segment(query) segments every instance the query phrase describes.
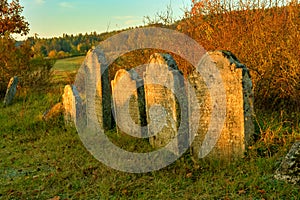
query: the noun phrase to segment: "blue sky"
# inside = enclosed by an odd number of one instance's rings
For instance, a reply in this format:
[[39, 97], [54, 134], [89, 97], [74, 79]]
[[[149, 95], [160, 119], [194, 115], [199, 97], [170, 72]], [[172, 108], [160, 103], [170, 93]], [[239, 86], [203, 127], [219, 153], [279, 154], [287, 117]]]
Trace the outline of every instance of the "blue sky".
[[163, 12], [167, 10], [167, 5], [171, 5], [175, 18], [178, 18], [183, 15], [183, 10], [191, 5], [190, 0], [20, 0], [20, 4], [24, 7], [23, 15], [29, 23], [31, 30], [29, 36], [33, 36], [36, 32], [41, 37], [47, 37], [62, 36], [63, 33], [71, 34], [88, 33], [95, 31], [99, 33], [104, 32], [108, 29], [108, 31], [143, 25], [144, 16], [154, 16], [158, 12]]

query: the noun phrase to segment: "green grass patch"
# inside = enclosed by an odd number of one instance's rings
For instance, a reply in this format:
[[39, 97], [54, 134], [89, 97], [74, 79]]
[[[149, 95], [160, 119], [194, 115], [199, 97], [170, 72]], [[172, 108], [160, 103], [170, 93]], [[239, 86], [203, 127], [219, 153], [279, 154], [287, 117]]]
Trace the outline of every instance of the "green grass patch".
[[76, 70], [80, 67], [84, 60], [85, 56], [77, 56], [79, 57], [74, 57], [61, 59], [57, 60], [53, 68], [54, 71], [78, 71]]
[[53, 68], [52, 67], [53, 73], [53, 82], [56, 83], [62, 83], [72, 84], [74, 81], [77, 71], [81, 66], [85, 58], [85, 56], [77, 56], [79, 57], [74, 57], [61, 59], [57, 60]]

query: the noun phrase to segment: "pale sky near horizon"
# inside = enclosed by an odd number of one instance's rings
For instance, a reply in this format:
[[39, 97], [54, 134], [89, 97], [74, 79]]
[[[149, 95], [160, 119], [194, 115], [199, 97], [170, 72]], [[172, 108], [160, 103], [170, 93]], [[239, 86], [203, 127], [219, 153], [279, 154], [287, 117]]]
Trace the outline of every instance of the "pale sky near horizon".
[[171, 5], [175, 19], [181, 18], [184, 14], [183, 9], [190, 8], [191, 0], [20, 0], [20, 4], [24, 7], [23, 15], [30, 25], [30, 32], [28, 36], [34, 36], [34, 34], [38, 34], [38, 36], [43, 38], [47, 37], [58, 37], [63, 35], [63, 33], [69, 34], [90, 33], [95, 31], [99, 33], [116, 30], [143, 25], [144, 16], [149, 16], [154, 17], [156, 13], [165, 12], [168, 5]]

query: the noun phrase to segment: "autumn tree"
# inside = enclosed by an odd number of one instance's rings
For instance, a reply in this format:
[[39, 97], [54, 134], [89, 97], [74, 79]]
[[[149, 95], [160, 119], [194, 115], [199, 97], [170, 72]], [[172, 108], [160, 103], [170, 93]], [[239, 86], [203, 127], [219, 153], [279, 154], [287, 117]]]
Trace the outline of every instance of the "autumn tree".
[[18, 76], [20, 81], [20, 86], [24, 86], [26, 88], [34, 88], [35, 86], [43, 84], [49, 82], [50, 69], [53, 65], [53, 62], [40, 58], [37, 60], [32, 59], [33, 55], [33, 52], [31, 48], [31, 41], [29, 40], [18, 42], [12, 37], [12, 33], [13, 34], [27, 35], [29, 31], [29, 24], [22, 15], [23, 7], [20, 5], [19, 0], [13, 0], [9, 3], [5, 0], [0, 0], [0, 56], [0, 96], [3, 96], [5, 93], [6, 87], [9, 80], [12, 76]]
[[19, 4], [19, 0], [13, 0], [9, 3], [5, 0], [1, 0], [0, 3], [0, 17], [1, 15], [0, 22], [0, 36], [2, 36], [9, 35], [14, 33], [24, 35], [28, 34], [29, 30], [29, 23], [25, 21], [24, 17], [21, 14], [23, 10], [23, 7]]

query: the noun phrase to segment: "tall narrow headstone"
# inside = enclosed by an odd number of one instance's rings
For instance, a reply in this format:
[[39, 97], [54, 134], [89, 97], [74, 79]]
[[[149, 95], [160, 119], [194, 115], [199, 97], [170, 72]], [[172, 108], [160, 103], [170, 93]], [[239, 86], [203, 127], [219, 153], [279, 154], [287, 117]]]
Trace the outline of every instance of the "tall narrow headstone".
[[[108, 67], [105, 60], [105, 54], [97, 48], [89, 51], [84, 62], [85, 72], [85, 86], [86, 106], [87, 126], [90, 127], [95, 125], [90, 123], [98, 123], [101, 129], [106, 130], [110, 130], [112, 127], [111, 101], [111, 94], [109, 80], [108, 71]], [[96, 116], [97, 120], [94, 119]]]
[[[195, 159], [202, 157], [200, 152], [201, 146], [206, 145], [204, 139], [208, 143], [218, 137], [215, 145], [207, 156], [211, 158], [226, 160], [234, 159], [243, 156], [246, 148], [251, 142], [252, 137], [254, 133], [253, 114], [253, 98], [252, 83], [248, 69], [242, 64], [238, 60], [233, 54], [227, 51], [216, 51], [214, 52], [208, 52], [203, 58], [202, 63], [210, 63], [216, 66], [222, 78], [222, 83], [225, 89], [226, 99], [218, 99], [214, 96], [215, 102], [212, 102], [212, 97], [207, 85], [199, 72], [194, 71], [189, 77], [189, 81], [196, 94], [197, 102], [199, 106], [198, 108], [193, 107], [196, 103], [189, 97], [189, 112], [194, 113], [197, 109], [200, 113], [200, 117], [199, 121], [190, 121], [190, 123], [198, 123], [199, 125], [195, 135], [195, 138], [191, 147], [191, 153]], [[219, 136], [217, 136], [217, 129], [216, 134], [210, 137], [205, 137], [208, 131], [210, 123], [219, 123], [217, 118], [212, 117], [212, 110], [216, 108], [212, 106], [212, 103], [220, 103], [225, 100], [226, 106], [226, 114], [224, 124]]]
[[115, 75], [114, 80], [111, 81], [112, 91], [114, 116], [116, 123], [118, 132], [123, 132], [130, 135], [137, 137], [147, 137], [146, 121], [145, 100], [143, 81], [137, 74], [134, 69], [128, 71], [121, 68]]
[[150, 63], [146, 68], [144, 75], [146, 107], [148, 127], [148, 134], [150, 137], [150, 143], [153, 147], [160, 148], [165, 147], [175, 154], [181, 154], [181, 145], [186, 146], [187, 141], [184, 137], [188, 135], [188, 131], [186, 131], [187, 135], [178, 135], [178, 130], [188, 129], [187, 115], [186, 102], [184, 99], [186, 97], [184, 87], [184, 81], [182, 73], [178, 70], [178, 66], [170, 54], [160, 54], [156, 53], [150, 57]]
[[19, 77], [15, 76], [11, 78], [8, 84], [7, 91], [6, 89], [6, 94], [4, 100], [4, 106], [6, 106], [11, 105], [14, 98], [17, 90], [18, 78]]

